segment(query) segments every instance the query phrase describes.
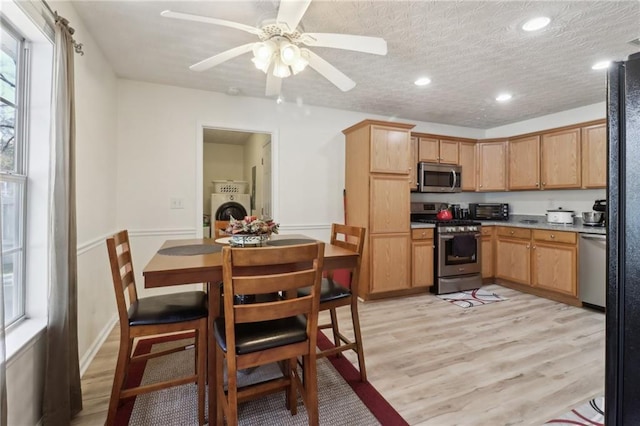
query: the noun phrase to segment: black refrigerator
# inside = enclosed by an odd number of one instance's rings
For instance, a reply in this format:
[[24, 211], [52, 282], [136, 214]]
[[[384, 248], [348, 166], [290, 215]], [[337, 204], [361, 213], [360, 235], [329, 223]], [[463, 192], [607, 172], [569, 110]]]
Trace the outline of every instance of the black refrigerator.
[[608, 72], [607, 87], [608, 184], [607, 227], [608, 239], [607, 254], [608, 258], [606, 316], [605, 418], [606, 425], [640, 425], [640, 52], [630, 56], [627, 61], [615, 63]]

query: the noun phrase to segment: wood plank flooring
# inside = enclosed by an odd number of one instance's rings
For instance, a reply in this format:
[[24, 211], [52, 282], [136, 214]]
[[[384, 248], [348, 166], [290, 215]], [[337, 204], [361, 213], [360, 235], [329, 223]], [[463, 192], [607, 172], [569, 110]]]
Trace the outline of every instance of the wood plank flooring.
[[[605, 318], [604, 314], [555, 302], [495, 285], [482, 287], [498, 293], [509, 300], [488, 305], [464, 309], [429, 294], [359, 304], [368, 379], [411, 425], [539, 425], [587, 400], [604, 392], [604, 374]], [[118, 345], [118, 330], [114, 329], [82, 379], [84, 409], [71, 424], [77, 426], [104, 424]], [[347, 308], [340, 311], [341, 327], [350, 335], [351, 329]], [[348, 353], [347, 357], [357, 366], [356, 357]]]

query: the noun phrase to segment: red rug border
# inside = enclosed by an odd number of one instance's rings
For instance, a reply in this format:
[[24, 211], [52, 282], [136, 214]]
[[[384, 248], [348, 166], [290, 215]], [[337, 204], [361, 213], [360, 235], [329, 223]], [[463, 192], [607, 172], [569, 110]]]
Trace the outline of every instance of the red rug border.
[[[375, 388], [370, 382], [360, 382], [360, 373], [345, 356], [332, 356], [327, 358], [333, 366], [358, 397], [380, 423], [385, 426], [405, 426], [409, 425], [395, 409]], [[194, 332], [178, 335], [170, 335], [146, 339], [139, 341], [133, 354], [138, 355], [149, 352], [154, 344], [162, 343], [180, 339], [194, 337]], [[135, 396], [125, 401], [118, 409], [115, 422], [116, 426], [127, 426], [133, 411], [135, 400]], [[146, 364], [145, 360], [131, 365], [127, 382], [127, 387], [138, 386], [141, 382]], [[319, 331], [317, 345], [322, 351], [335, 346], [323, 333]]]

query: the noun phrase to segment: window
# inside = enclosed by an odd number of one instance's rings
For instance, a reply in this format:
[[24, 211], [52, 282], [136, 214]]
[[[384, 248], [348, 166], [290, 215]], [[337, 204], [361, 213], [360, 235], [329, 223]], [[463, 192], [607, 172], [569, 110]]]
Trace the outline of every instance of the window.
[[2, 214], [2, 284], [4, 288], [4, 318], [6, 327], [25, 315], [25, 229], [27, 181], [25, 120], [26, 116], [26, 94], [27, 90], [24, 39], [3, 20], [0, 20], [2, 50], [0, 56], [0, 195]]

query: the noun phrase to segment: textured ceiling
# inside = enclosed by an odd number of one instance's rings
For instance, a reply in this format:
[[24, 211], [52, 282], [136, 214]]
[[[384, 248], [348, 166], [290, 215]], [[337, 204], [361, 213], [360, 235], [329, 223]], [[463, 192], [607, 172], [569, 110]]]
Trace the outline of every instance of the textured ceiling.
[[[320, 47], [311, 49], [358, 83], [351, 91], [343, 93], [311, 68], [283, 80], [282, 93], [284, 101], [379, 114], [384, 116], [486, 129], [547, 114], [605, 101], [606, 71], [592, 71], [591, 64], [603, 59], [623, 60], [640, 48], [628, 42], [640, 36], [640, 1], [338, 1], [314, 0], [301, 20], [304, 31], [354, 34], [382, 37], [388, 42], [388, 55], [382, 56]], [[72, 2], [119, 77], [130, 79], [226, 93], [231, 86], [240, 90], [239, 96], [264, 97], [266, 76], [252, 65], [250, 52], [203, 72], [190, 71], [187, 67], [201, 60], [239, 45], [257, 41], [254, 35], [227, 27], [163, 18], [159, 13], [165, 9], [220, 18], [258, 27], [264, 19], [275, 18], [279, 1], [76, 1]], [[519, 28], [525, 19], [543, 14], [553, 19], [548, 27], [537, 33], [525, 33]], [[513, 92], [513, 99], [502, 105], [494, 99], [502, 91]], [[419, 76], [429, 76], [432, 84], [419, 88], [412, 83]]]

